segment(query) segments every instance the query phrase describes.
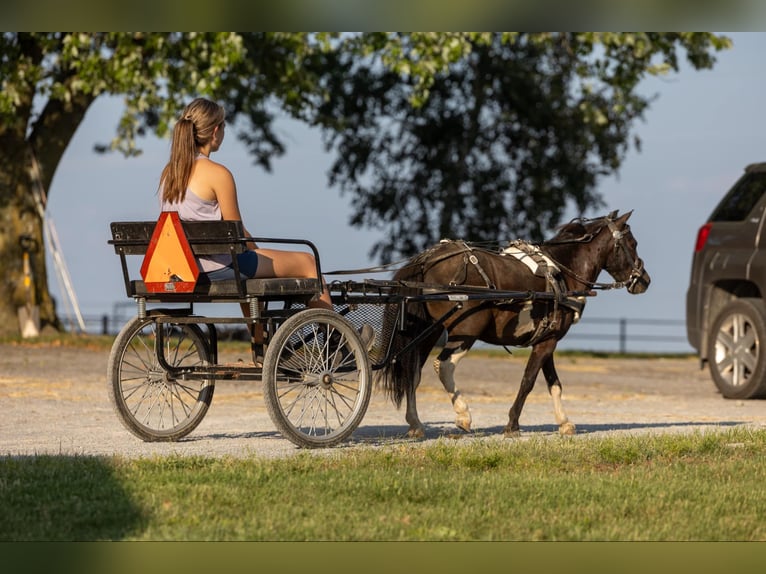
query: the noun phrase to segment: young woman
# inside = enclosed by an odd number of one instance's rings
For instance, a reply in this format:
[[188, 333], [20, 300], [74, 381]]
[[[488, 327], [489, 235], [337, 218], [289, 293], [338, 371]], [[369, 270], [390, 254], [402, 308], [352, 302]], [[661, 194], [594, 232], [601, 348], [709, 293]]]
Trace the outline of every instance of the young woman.
[[[184, 110], [173, 131], [170, 160], [162, 172], [159, 189], [162, 211], [177, 211], [182, 220], [196, 221], [213, 220], [242, 220], [234, 178], [226, 167], [210, 159], [210, 155], [220, 149], [225, 135], [225, 110], [219, 105], [202, 97], [192, 101]], [[252, 244], [250, 250], [238, 255], [238, 265], [243, 278], [268, 278], [283, 277], [316, 278], [316, 264], [313, 255], [306, 252], [264, 249]], [[199, 258], [200, 269], [211, 281], [233, 279], [235, 275], [230, 255]], [[263, 332], [259, 325], [251, 332], [255, 362], [263, 358]], [[320, 298], [308, 302], [310, 307], [332, 308], [330, 296], [322, 277], [324, 288]], [[365, 324], [360, 331], [363, 342], [369, 348], [374, 339], [373, 327]], [[247, 314], [248, 308], [243, 304], [243, 312]], [[245, 229], [246, 236], [252, 235]]]
[[[161, 175], [159, 191], [162, 211], [177, 211], [182, 220], [196, 221], [205, 220], [242, 220], [238, 203], [236, 184], [230, 171], [222, 165], [210, 159], [211, 154], [219, 150], [223, 142], [225, 133], [225, 111], [219, 104], [203, 98], [196, 98], [185, 108], [173, 131], [170, 158]], [[238, 256], [239, 269], [246, 278], [264, 278], [287, 277], [310, 278], [316, 277], [316, 263], [312, 254], [305, 252], [258, 248], [254, 243], [250, 250]], [[220, 256], [200, 259], [200, 270], [206, 274], [211, 281], [235, 278], [230, 256]], [[332, 308], [329, 292], [325, 287], [320, 298], [309, 303], [313, 307]]]

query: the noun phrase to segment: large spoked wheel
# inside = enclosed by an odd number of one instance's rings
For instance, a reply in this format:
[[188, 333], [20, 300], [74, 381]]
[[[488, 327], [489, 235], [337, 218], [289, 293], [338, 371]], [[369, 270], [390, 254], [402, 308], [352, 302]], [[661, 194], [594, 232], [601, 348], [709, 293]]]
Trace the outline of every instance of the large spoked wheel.
[[214, 379], [192, 380], [181, 380], [173, 378], [160, 365], [156, 355], [157, 329], [164, 329], [164, 357], [170, 366], [190, 367], [210, 364], [208, 347], [199, 326], [186, 324], [182, 325], [157, 324], [151, 317], [141, 318], [136, 317], [123, 328], [115, 340], [108, 362], [108, 386], [110, 399], [121, 421], [130, 432], [145, 441], [175, 441], [187, 435], [199, 425], [208, 410], [214, 391]]
[[289, 440], [300, 447], [315, 448], [332, 446], [348, 438], [361, 422], [370, 400], [372, 379], [367, 350], [353, 325], [339, 314], [325, 309], [308, 309], [293, 315], [278, 328], [268, 346], [264, 359], [263, 376], [264, 396], [269, 414], [275, 426]]
[[713, 380], [723, 396], [727, 398], [744, 399], [758, 398], [766, 395], [766, 307], [761, 300], [744, 298], [732, 302], [724, 307], [713, 322], [709, 339], [708, 356], [710, 369]]

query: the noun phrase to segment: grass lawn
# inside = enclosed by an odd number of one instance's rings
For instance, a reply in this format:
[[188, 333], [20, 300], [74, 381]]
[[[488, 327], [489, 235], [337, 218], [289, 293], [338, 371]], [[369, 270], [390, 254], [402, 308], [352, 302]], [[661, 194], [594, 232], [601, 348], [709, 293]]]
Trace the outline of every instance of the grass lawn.
[[607, 438], [545, 438], [522, 440], [441, 441], [428, 447], [415, 442], [376, 449], [342, 449], [305, 453], [279, 460], [178, 457], [142, 459], [43, 456], [0, 459], [0, 541], [43, 540], [458, 541], [690, 541], [742, 541], [766, 539], [766, 464], [766, 431], [735, 429], [694, 434]]

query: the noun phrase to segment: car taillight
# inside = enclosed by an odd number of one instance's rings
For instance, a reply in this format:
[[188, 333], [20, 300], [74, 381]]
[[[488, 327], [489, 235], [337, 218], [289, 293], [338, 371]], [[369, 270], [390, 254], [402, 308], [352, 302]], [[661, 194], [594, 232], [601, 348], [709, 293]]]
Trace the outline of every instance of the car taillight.
[[712, 227], [712, 222], [708, 222], [699, 229], [695, 246], [695, 253], [701, 251], [704, 247], [708, 238], [710, 231]]

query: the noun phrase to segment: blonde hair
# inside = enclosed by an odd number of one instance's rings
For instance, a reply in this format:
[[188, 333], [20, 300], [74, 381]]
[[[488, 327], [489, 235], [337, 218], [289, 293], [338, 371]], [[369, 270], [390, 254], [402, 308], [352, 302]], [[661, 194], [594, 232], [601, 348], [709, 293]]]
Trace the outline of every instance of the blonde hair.
[[163, 200], [170, 203], [183, 201], [192, 171], [198, 148], [211, 142], [215, 128], [221, 125], [225, 119], [225, 111], [223, 107], [212, 101], [202, 98], [197, 98], [187, 105], [177, 122], [173, 130], [170, 158], [161, 175], [159, 189]]

